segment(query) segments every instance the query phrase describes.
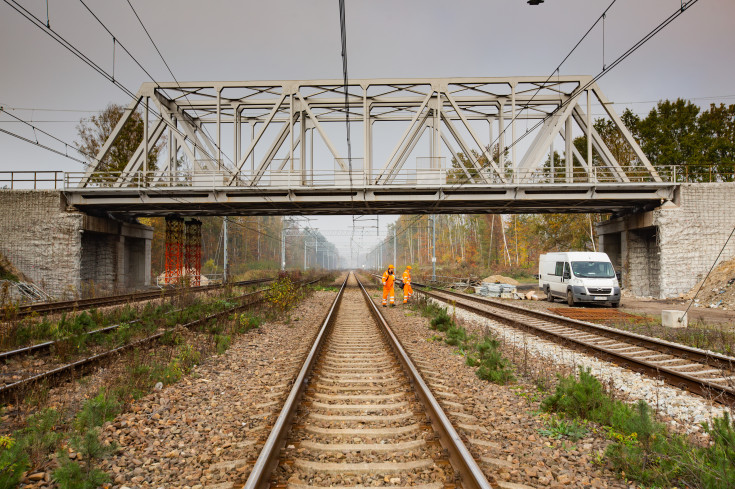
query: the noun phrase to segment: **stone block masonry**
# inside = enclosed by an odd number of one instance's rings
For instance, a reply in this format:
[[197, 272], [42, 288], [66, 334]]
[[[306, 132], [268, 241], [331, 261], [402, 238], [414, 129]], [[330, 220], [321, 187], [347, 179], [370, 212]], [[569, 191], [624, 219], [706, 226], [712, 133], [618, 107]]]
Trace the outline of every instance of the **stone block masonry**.
[[[735, 225], [735, 183], [698, 183], [681, 185], [675, 202], [667, 202], [652, 211], [625, 216], [601, 223], [597, 228], [600, 239], [600, 250], [608, 253], [616, 267], [622, 270], [624, 286], [635, 295], [662, 298], [674, 297], [686, 293], [702, 280], [713, 265]], [[735, 239], [731, 239], [725, 248], [717, 263], [735, 257]]]
[[[670, 297], [687, 292], [703, 279], [713, 264], [735, 226], [735, 183], [703, 183], [701, 184], [682, 184], [680, 192], [679, 205], [665, 205], [654, 211], [654, 224], [657, 229], [659, 247], [661, 248], [660, 263], [660, 285], [663, 297]], [[717, 263], [735, 257], [735, 236], [728, 243]]]
[[150, 284], [150, 241], [152, 237], [152, 228], [134, 223], [124, 223], [105, 218], [90, 216], [69, 208], [62, 192], [41, 190], [0, 190], [0, 251], [19, 271], [49, 294], [60, 299], [103, 293], [117, 292]]
[[82, 225], [83, 217], [81, 213], [69, 213], [65, 211], [65, 202], [60, 192], [52, 191], [14, 190], [0, 190], [0, 250], [18, 270], [48, 293], [60, 297], [69, 296], [79, 291], [81, 285], [80, 266], [82, 247]]

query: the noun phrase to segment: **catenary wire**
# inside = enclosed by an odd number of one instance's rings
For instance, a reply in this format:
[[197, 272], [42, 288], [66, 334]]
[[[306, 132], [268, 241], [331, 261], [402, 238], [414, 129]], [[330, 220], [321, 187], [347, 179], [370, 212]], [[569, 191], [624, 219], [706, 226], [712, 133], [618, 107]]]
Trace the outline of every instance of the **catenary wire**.
[[[0, 106], [0, 113], [4, 113], [11, 117], [17, 121], [26, 125], [30, 127], [35, 131], [37, 131], [55, 140], [60, 143], [65, 145], [65, 147], [70, 147], [79, 153], [96, 161], [96, 157], [89, 154], [74, 146], [74, 145], [67, 142], [35, 126], [29, 122], [24, 120], [19, 117], [12, 114], [4, 109], [4, 107]], [[38, 144], [37, 140], [35, 144], [45, 148], [47, 147]], [[70, 158], [76, 161], [82, 161], [75, 158]], [[21, 137], [21, 139], [26, 139]]]
[[[191, 105], [191, 102], [186, 91], [183, 90], [179, 81], [174, 74], [172, 70], [146, 27], [138, 13], [135, 9], [130, 0], [126, 0], [139, 23], [170, 74], [180, 91], [184, 93], [185, 100]], [[202, 125], [203, 132], [205, 132], [207, 137], [224, 156], [234, 165], [236, 163], [226, 155], [228, 154], [222, 152], [207, 129], [206, 126]]]
[[72, 160], [83, 164], [87, 164], [87, 162], [64, 153], [58, 150], [45, 145], [22, 136], [15, 133], [2, 128], [0, 128], [0, 132], [4, 133], [21, 140], [47, 150], [65, 157]]
[[[57, 32], [46, 25], [43, 21], [26, 9], [15, 0], [2, 0], [8, 5], [34, 25], [66, 49], [76, 56], [91, 68], [116, 86], [127, 95], [131, 98], [135, 99], [137, 95], [116, 79], [103, 68], [93, 61], [77, 48]], [[152, 107], [149, 106], [149, 110], [155, 115], [161, 118], [167, 126], [181, 136], [186, 137], [181, 131], [166, 120]], [[197, 149], [214, 160], [214, 156], [210, 155], [207, 150], [193, 140], [191, 143]], [[207, 138], [217, 147], [216, 143], [207, 134]], [[159, 84], [153, 79], [152, 79], [157, 86]], [[134, 59], [139, 66], [141, 65]]]
[[[575, 89], [569, 97], [542, 119], [540, 120], [523, 134], [514, 140], [504, 150], [511, 148], [553, 116], [576, 98], [576, 95], [586, 90], [600, 79], [611, 71], [624, 60], [672, 22], [687, 10], [700, 0], [690, 0], [686, 3], [683, 3], [681, 8], [677, 9], [642, 38], [631, 46], [630, 48], [617, 58], [608, 66], [593, 77], [585, 84]], [[469, 180], [465, 177], [464, 181], [459, 182], [451, 189], [456, 189], [466, 184]], [[492, 163], [488, 162], [479, 167], [479, 172], [486, 168]], [[434, 206], [438, 205], [439, 199]], [[497, 137], [493, 143], [499, 139]]]

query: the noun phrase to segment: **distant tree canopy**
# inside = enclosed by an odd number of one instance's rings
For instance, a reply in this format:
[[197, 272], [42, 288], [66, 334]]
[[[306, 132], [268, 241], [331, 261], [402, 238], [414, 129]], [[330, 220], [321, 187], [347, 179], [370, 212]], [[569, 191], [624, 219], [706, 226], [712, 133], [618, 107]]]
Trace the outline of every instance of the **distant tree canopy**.
[[[447, 173], [447, 183], [464, 183], [473, 180], [477, 181], [480, 173], [478, 167], [486, 175], [491, 176], [496, 172], [484, 154], [480, 154], [477, 150], [470, 150], [470, 157], [461, 152], [457, 153], [457, 157], [452, 157], [451, 166]], [[489, 145], [486, 149], [496, 164], [499, 160], [500, 152], [499, 144], [495, 144], [491, 149]], [[506, 162], [506, 168], [510, 167], [509, 162]]]
[[[109, 137], [126, 110], [122, 105], [110, 104], [101, 112], [88, 118], [81, 119], [77, 129], [79, 140], [75, 144], [78, 149], [82, 151], [90, 165], [94, 165], [96, 156]], [[143, 115], [137, 110], [123, 127], [115, 143], [110, 150], [107, 156], [98, 167], [98, 171], [111, 172], [120, 172], [125, 168], [143, 139], [144, 131]], [[149, 151], [148, 170], [155, 170], [158, 156], [165, 143], [164, 138], [158, 144]]]
[[[679, 174], [690, 181], [732, 181], [735, 177], [735, 105], [711, 104], [709, 109], [703, 111], [689, 101], [679, 99], [675, 101], [661, 100], [644, 119], [626, 109], [622, 115], [622, 120], [654, 167], [660, 168], [678, 166]], [[626, 168], [641, 165], [636, 156], [624, 143], [622, 135], [613, 122], [605, 119], [596, 119], [594, 126], [620, 164]], [[574, 144], [582, 155], [586, 155], [586, 137], [575, 138]], [[598, 161], [598, 155], [594, 154], [593, 159]]]

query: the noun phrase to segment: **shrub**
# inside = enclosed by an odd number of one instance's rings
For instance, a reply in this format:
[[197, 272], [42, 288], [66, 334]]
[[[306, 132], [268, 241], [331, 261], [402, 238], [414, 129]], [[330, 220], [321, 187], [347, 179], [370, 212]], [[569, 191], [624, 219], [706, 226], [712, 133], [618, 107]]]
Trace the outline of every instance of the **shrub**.
[[606, 396], [602, 384], [591, 374], [589, 369], [579, 367], [579, 380], [573, 376], [558, 376], [559, 382], [554, 393], [545, 399], [541, 405], [542, 410], [558, 412], [572, 418], [577, 417], [596, 421], [602, 416], [597, 416], [603, 411], [610, 411], [610, 399]]
[[22, 448], [13, 437], [3, 434], [0, 438], [0, 489], [8, 489], [17, 487], [23, 474], [29, 467], [29, 460], [27, 455]]
[[560, 377], [556, 391], [542, 402], [542, 409], [561, 413], [571, 418], [585, 418], [606, 426], [605, 433], [614, 442], [606, 449], [606, 454], [613, 466], [628, 478], [652, 487], [671, 487], [675, 486], [711, 489], [735, 487], [735, 426], [727, 413], [721, 418], [715, 418], [711, 426], [704, 422], [703, 427], [712, 439], [707, 446], [698, 446], [682, 436], [668, 431], [665, 425], [655, 420], [653, 409], [643, 400], [632, 406], [610, 398], [604, 391], [601, 384], [586, 370], [580, 368], [578, 379], [573, 376]]
[[106, 421], [110, 421], [117, 415], [121, 408], [120, 404], [114, 396], [108, 395], [106, 391], [102, 390], [96, 397], [89, 399], [85, 402], [75, 418], [75, 426], [77, 430], [81, 432], [89, 430], [102, 425]]
[[114, 446], [104, 445], [99, 438], [99, 426], [84, 430], [81, 434], [73, 436], [70, 441], [73, 448], [82, 455], [83, 460], [81, 464], [69, 459], [68, 454], [63, 450], [59, 455], [59, 467], [53, 473], [54, 478], [61, 489], [95, 489], [110, 480], [110, 476], [94, 466], [98, 460], [106, 456], [114, 450]]
[[214, 338], [216, 345], [216, 350], [218, 354], [222, 354], [230, 347], [231, 341], [231, 337], [228, 335], [215, 335]]
[[490, 336], [486, 336], [483, 340], [474, 345], [474, 349], [478, 352], [477, 363], [480, 366], [476, 372], [476, 376], [481, 379], [503, 385], [515, 379], [510, 361], [504, 357], [499, 350], [500, 342], [496, 339]]
[[266, 291], [264, 297], [266, 302], [270, 304], [277, 313], [283, 313], [291, 309], [301, 299], [300, 289], [291, 279], [288, 275], [279, 275], [279, 279]]
[[452, 325], [446, 332], [445, 343], [452, 346], [459, 346], [464, 348], [466, 346], [465, 344], [468, 339], [467, 331], [463, 327]]
[[54, 409], [48, 408], [28, 417], [26, 427], [18, 433], [18, 445], [29, 455], [33, 465], [39, 465], [43, 462], [47, 455], [53, 452], [58, 446], [63, 435], [56, 431], [56, 426], [60, 421], [61, 415]]
[[440, 331], [445, 333], [453, 324], [451, 317], [447, 313], [446, 309], [440, 308], [436, 314], [436, 316], [430, 321], [430, 325], [431, 329]]
[[735, 487], [735, 420], [730, 418], [726, 410], [724, 416], [713, 420], [712, 426], [705, 422], [702, 427], [710, 436], [713, 443], [702, 450], [703, 466], [710, 468], [712, 470], [703, 471], [699, 477], [704, 487]]

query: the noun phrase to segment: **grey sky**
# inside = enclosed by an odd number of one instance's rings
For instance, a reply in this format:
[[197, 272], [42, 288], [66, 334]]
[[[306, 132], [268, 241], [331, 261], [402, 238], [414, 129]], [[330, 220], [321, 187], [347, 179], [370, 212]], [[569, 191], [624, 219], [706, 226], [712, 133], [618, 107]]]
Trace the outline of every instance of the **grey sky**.
[[[451, 2], [431, 0], [347, 0], [348, 71], [351, 78], [548, 75], [611, 1], [549, 0], [539, 6], [529, 6], [525, 0], [468, 0]], [[338, 0], [250, 1], [243, 2], [176, 0], [132, 1], [179, 81], [202, 80], [314, 79], [341, 78]], [[626, 107], [645, 114], [656, 100], [680, 97], [694, 99], [698, 104], [735, 103], [735, 55], [735, 3], [731, 0], [701, 0], [598, 83], [620, 114]], [[75, 122], [112, 102], [127, 104], [126, 95], [0, 1], [0, 106], [67, 141], [76, 139]], [[608, 64], [677, 8], [682, 0], [618, 0], [605, 20], [605, 56]], [[112, 40], [77, 0], [48, 0], [50, 26], [106, 69], [112, 67]], [[159, 81], [171, 78], [124, 0], [84, 0], [115, 35]], [[81, 170], [79, 164], [0, 133], [0, 170]], [[561, 74], [596, 74], [602, 69], [602, 31], [599, 26], [561, 69]], [[149, 78], [118, 49], [114, 75], [133, 92]], [[313, 223], [325, 229], [343, 229], [352, 223], [351, 217], [318, 218]], [[0, 127], [35, 140], [37, 135], [0, 113]], [[22, 0], [20, 4], [45, 20], [47, 2]], [[381, 217], [381, 224], [394, 220]]]

